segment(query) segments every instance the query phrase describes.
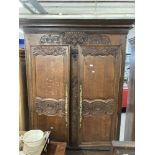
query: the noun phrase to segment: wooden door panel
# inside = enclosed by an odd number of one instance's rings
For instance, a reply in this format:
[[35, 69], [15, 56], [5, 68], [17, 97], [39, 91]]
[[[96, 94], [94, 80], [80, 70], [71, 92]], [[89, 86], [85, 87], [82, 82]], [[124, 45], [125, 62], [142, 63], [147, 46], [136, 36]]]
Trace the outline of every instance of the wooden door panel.
[[109, 141], [110, 139], [109, 130], [111, 127], [111, 117], [106, 115], [104, 116], [88, 117], [84, 117], [83, 120], [82, 127], [83, 125], [82, 129], [82, 133], [83, 141], [81, 142], [94, 142], [103, 141], [104, 138], [105, 141]]
[[43, 131], [48, 130], [52, 127], [54, 128], [52, 131], [52, 138], [56, 140], [63, 141], [68, 141], [69, 119], [68, 117], [69, 109], [68, 99], [69, 93], [69, 73], [70, 55], [69, 46], [55, 45], [38, 45], [32, 46], [31, 44], [30, 49], [30, 55], [32, 64], [31, 68], [32, 78], [32, 81], [29, 82], [33, 85], [32, 90], [33, 95], [32, 96], [30, 104], [31, 104], [32, 118], [31, 123], [33, 128], [37, 128], [43, 130]]
[[80, 89], [79, 87], [80, 93], [80, 98], [79, 102], [80, 110], [80, 117], [79, 121], [80, 125], [80, 144], [100, 143], [110, 142], [114, 137], [114, 132], [116, 128], [115, 124], [117, 119], [118, 96], [119, 90], [119, 84], [121, 69], [121, 57], [120, 46], [116, 46], [110, 45], [106, 46], [102, 45], [88, 45], [79, 47], [80, 51], [79, 67], [80, 71], [79, 73]]
[[[105, 57], [95, 56], [97, 57], [92, 56], [88, 56], [84, 58], [83, 66], [84, 70], [83, 81], [83, 98], [90, 99], [101, 99], [110, 98], [114, 96], [114, 83], [113, 85], [114, 79], [114, 57], [110, 56]], [[99, 80], [100, 79], [102, 80]]]
[[65, 94], [65, 82], [64, 71], [64, 67], [63, 56], [60, 55], [58, 56], [53, 57], [49, 56], [40, 56], [40, 55], [36, 57], [36, 94], [38, 96], [47, 98], [60, 99], [64, 98]]

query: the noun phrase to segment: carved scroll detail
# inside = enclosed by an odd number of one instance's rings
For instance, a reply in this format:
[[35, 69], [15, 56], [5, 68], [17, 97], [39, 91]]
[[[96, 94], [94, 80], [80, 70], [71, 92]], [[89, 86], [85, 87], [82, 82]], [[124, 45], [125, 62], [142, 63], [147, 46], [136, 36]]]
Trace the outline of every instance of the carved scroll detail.
[[42, 44], [47, 43], [61, 43], [61, 36], [62, 38], [61, 34], [53, 33], [52, 34], [48, 34], [44, 35], [40, 38], [40, 42], [41, 44], [44, 43]]
[[115, 56], [117, 55], [119, 51], [119, 47], [104, 47], [100, 48], [94, 47], [89, 47], [83, 46], [82, 48], [82, 52], [83, 56], [89, 56], [87, 55], [96, 56], [102, 55], [100, 56], [106, 56], [110, 55]]
[[40, 115], [55, 116], [64, 116], [65, 114], [65, 100], [63, 99], [56, 100], [54, 99], [45, 99], [40, 97], [36, 97], [35, 102], [36, 108], [36, 112]]
[[63, 39], [63, 43], [67, 44], [71, 44], [75, 46], [78, 44], [83, 44], [87, 42], [88, 40], [88, 35], [84, 32], [64, 32]]
[[109, 36], [100, 34], [91, 34], [93, 35], [89, 35], [88, 38], [88, 43], [91, 44], [99, 44], [106, 45], [110, 45], [111, 43]]
[[102, 100], [88, 100], [84, 99], [82, 104], [83, 108], [82, 107], [83, 111], [82, 112], [83, 116], [90, 116], [97, 115], [106, 114], [110, 115], [113, 114], [114, 110], [114, 99]]
[[31, 50], [32, 52], [35, 56], [40, 55], [44, 56], [49, 55], [57, 56], [58, 55], [63, 55], [64, 56], [65, 55], [67, 50], [67, 46], [47, 46], [41, 45], [43, 46], [31, 46]]

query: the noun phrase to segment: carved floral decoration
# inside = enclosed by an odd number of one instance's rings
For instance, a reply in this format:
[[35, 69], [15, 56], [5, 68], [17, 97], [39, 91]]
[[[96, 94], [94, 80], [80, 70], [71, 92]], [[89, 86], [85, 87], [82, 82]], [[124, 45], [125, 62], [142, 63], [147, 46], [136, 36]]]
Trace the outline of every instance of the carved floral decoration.
[[111, 43], [109, 36], [100, 34], [90, 34], [88, 38], [88, 43], [91, 44], [97, 44], [106, 45], [110, 45]]
[[40, 43], [42, 44], [47, 43], [60, 43], [61, 41], [61, 35], [58, 33], [50, 33], [52, 34], [47, 34], [43, 35], [40, 39]]
[[36, 108], [36, 112], [40, 115], [55, 116], [64, 116], [65, 114], [65, 100], [63, 99], [56, 100], [54, 99], [45, 99], [40, 97], [36, 97], [35, 102]]
[[101, 55], [102, 56], [106, 56], [110, 55], [115, 56], [117, 55], [119, 51], [119, 47], [118, 46], [114, 47], [96, 47], [82, 46], [82, 52], [83, 56], [91, 55], [92, 56], [97, 56]]
[[67, 50], [68, 50], [68, 47], [66, 46], [52, 46], [41, 45], [37, 46], [31, 46], [31, 50], [34, 56], [35, 54], [35, 56], [40, 55], [44, 56], [47, 55], [52, 55], [56, 56], [59, 55], [63, 55], [64, 56], [65, 55]]
[[82, 105], [82, 112], [83, 116], [91, 116], [105, 114], [112, 115], [114, 111], [114, 99], [110, 99], [106, 100], [83, 100]]
[[88, 39], [88, 35], [84, 32], [64, 32], [63, 39], [63, 43], [67, 44], [71, 44], [75, 46], [78, 44], [82, 44], [86, 43]]

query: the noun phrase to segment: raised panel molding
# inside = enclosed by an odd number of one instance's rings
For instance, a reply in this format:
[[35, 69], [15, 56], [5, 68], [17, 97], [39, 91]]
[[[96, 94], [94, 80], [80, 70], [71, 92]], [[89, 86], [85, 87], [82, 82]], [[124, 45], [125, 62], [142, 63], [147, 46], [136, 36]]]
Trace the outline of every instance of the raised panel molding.
[[37, 97], [35, 98], [35, 102], [36, 108], [35, 106], [36, 111], [39, 115], [54, 116], [59, 116], [61, 117], [65, 115], [65, 100], [63, 99], [55, 100], [57, 99], [51, 99], [45, 98]]
[[83, 116], [88, 116], [101, 115], [105, 114], [112, 115], [114, 111], [114, 99], [101, 100], [101, 99], [92, 100], [88, 100], [84, 99], [82, 103], [82, 112]]
[[111, 46], [107, 47], [103, 47], [99, 48], [86, 46], [83, 46], [82, 48], [82, 52], [83, 56], [89, 56], [87, 55], [94, 56], [106, 56], [111, 55], [116, 57], [119, 52], [119, 47], [118, 46], [116, 47], [109, 47]]
[[31, 53], [32, 51], [33, 55], [37, 56], [38, 55], [46, 56], [47, 55], [51, 55], [55, 56], [62, 55], [64, 56], [65, 55], [67, 50], [68, 50], [68, 47], [66, 46], [51, 46], [45, 45], [42, 45], [38, 46], [31, 46]]

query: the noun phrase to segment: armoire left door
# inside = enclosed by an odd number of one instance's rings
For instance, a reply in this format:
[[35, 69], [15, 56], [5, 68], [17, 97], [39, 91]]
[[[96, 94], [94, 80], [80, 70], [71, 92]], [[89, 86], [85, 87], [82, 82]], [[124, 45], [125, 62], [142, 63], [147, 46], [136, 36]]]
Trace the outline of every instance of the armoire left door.
[[[30, 123], [31, 129], [40, 129], [44, 131], [50, 130], [51, 130], [52, 140], [64, 141], [68, 141], [69, 134], [69, 98], [68, 100], [69, 92], [69, 78], [70, 70], [69, 72], [70, 66], [70, 53], [69, 46], [65, 45], [66, 46], [60, 45], [38, 45], [31, 43], [26, 38], [26, 52], [27, 72], [29, 95], [29, 103], [30, 119]], [[51, 127], [53, 128], [52, 131]]]

